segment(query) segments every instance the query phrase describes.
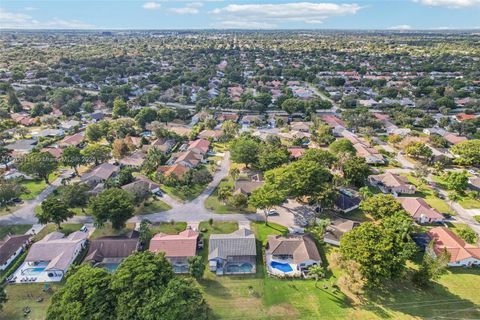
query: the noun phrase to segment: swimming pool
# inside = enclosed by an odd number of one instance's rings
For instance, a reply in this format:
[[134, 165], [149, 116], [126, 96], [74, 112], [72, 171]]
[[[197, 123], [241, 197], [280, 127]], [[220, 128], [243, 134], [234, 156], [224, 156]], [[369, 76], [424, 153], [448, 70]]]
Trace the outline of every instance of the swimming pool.
[[274, 261], [273, 260], [270, 264], [272, 268], [274, 268], [285, 273], [293, 271], [293, 268], [289, 265], [291, 264], [285, 263], [281, 263]]
[[23, 275], [27, 275], [31, 276], [33, 275], [37, 275], [41, 273], [45, 270], [46, 267], [36, 267], [32, 268], [24, 269], [22, 273]]
[[120, 263], [100, 263], [102, 264], [98, 264], [97, 267], [101, 267], [105, 269], [109, 272], [113, 272], [116, 271]]
[[252, 264], [248, 263], [245, 263], [241, 264], [228, 264], [225, 268], [226, 272], [229, 273], [248, 273], [252, 272], [253, 268]]

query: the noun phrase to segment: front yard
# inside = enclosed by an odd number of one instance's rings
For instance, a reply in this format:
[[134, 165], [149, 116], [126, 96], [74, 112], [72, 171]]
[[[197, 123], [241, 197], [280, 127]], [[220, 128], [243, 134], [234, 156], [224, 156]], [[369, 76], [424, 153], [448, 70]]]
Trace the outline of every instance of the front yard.
[[170, 210], [172, 207], [163, 201], [159, 199], [155, 199], [153, 200], [148, 200], [143, 203], [137, 207], [136, 206], [135, 213], [137, 215], [143, 215], [155, 213]]
[[32, 226], [33, 225], [26, 224], [23, 224], [19, 225], [0, 225], [0, 240], [4, 238], [7, 234], [12, 233], [10, 234], [18, 235], [25, 234]]
[[[34, 199], [47, 187], [47, 183], [42, 179], [35, 179], [33, 180], [24, 180], [20, 183], [28, 190], [28, 194], [27, 192], [19, 197], [23, 200], [30, 200]], [[53, 173], [49, 175], [49, 182], [51, 183], [58, 177], [58, 173]]]
[[204, 204], [206, 208], [212, 210], [217, 214], [240, 213], [255, 213], [256, 209], [250, 205], [243, 209], [236, 208], [223, 201], [218, 198], [218, 189], [224, 186], [228, 186], [233, 188], [233, 181], [231, 177], [223, 179], [215, 189], [211, 195], [207, 198]]
[[206, 187], [206, 185], [195, 184], [194, 186], [183, 188], [177, 188], [171, 187], [164, 185], [162, 185], [161, 189], [169, 195], [174, 198], [181, 201], [190, 201], [194, 199], [200, 195]]
[[416, 186], [417, 190], [415, 195], [424, 198], [427, 203], [433, 208], [437, 210], [441, 213], [447, 213], [445, 214], [455, 215], [455, 211], [451, 209], [446, 201], [439, 198], [435, 193], [432, 187], [424, 183], [418, 178], [411, 175], [407, 175], [407, 178], [410, 183]]

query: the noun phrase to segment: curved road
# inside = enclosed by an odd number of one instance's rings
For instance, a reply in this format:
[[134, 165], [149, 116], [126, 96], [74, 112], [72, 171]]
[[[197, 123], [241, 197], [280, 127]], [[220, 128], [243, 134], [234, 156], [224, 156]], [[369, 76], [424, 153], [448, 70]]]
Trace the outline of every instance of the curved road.
[[[184, 221], [190, 223], [197, 223], [201, 221], [205, 221], [211, 218], [215, 220], [226, 221], [236, 221], [244, 223], [251, 221], [263, 221], [263, 214], [217, 214], [210, 210], [205, 208], [204, 203], [209, 196], [211, 195], [222, 179], [228, 175], [230, 166], [230, 153], [226, 152], [222, 160], [219, 169], [213, 174], [213, 179], [199, 196], [188, 202], [182, 203], [165, 194], [161, 200], [171, 205], [172, 209], [156, 213], [146, 215], [136, 216], [130, 219], [129, 222], [139, 222], [143, 219], [147, 219], [153, 222]], [[59, 186], [61, 185], [61, 179], [71, 174], [72, 170], [67, 170], [41, 193], [36, 199], [27, 201], [20, 209], [11, 214], [0, 217], [0, 224], [36, 224], [38, 222], [35, 216], [34, 208], [38, 205]], [[75, 216], [67, 221], [69, 223], [93, 223], [93, 218], [89, 216]]]

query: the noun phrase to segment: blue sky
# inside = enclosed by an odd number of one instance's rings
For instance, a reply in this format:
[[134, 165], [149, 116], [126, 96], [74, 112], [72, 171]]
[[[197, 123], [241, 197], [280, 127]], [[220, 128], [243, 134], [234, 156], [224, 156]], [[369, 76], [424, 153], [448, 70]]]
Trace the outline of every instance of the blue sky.
[[301, 1], [289, 0], [200, 0], [196, 1], [164, 0], [151, 1], [129, 0], [81, 0], [36, 0], [32, 1], [16, 0], [0, 0], [0, 28], [57, 29], [207, 29], [215, 28], [263, 29], [398, 29], [402, 30], [415, 29], [480, 29], [480, 0], [325, 0], [321, 1], [305, 0]]

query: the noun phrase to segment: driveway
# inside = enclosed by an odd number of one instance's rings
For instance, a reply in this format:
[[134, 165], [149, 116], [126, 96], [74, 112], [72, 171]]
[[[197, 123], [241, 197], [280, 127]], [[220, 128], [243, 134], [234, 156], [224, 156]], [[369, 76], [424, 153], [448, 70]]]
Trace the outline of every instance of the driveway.
[[35, 215], [34, 209], [46, 198], [56, 189], [60, 186], [63, 178], [70, 176], [74, 171], [70, 169], [67, 169], [55, 180], [42, 191], [35, 199], [29, 200], [24, 201], [23, 206], [11, 214], [0, 216], [0, 224], [35, 224], [38, 222]]

